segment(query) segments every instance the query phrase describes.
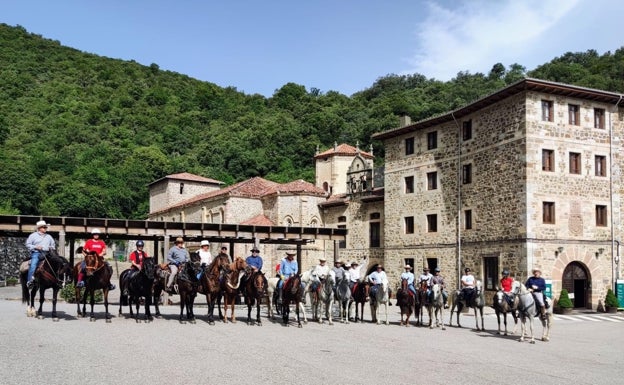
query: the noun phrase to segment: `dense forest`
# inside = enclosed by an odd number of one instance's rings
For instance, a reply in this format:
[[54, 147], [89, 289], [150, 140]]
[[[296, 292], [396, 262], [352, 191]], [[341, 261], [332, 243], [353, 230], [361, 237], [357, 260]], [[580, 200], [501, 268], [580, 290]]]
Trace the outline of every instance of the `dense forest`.
[[220, 180], [228, 185], [257, 175], [280, 183], [301, 178], [314, 182], [313, 158], [317, 145], [322, 151], [341, 141], [367, 149], [372, 144], [379, 163], [383, 161], [383, 147], [378, 143], [371, 143], [370, 134], [398, 126], [399, 115], [408, 114], [416, 121], [456, 108], [527, 76], [619, 92], [624, 92], [624, 48], [601, 55], [594, 51], [567, 53], [530, 71], [519, 64], [494, 64], [488, 74], [461, 72], [447, 83], [418, 74], [402, 76], [391, 74], [380, 77], [370, 87], [350, 96], [289, 83], [276, 90], [271, 97], [244, 94], [233, 87], [224, 88], [174, 72], [161, 70], [156, 63], [146, 66], [130, 61], [116, 60], [82, 52], [17, 27], [0, 24], [0, 189], [0, 214], [48, 215], [125, 218], [144, 218], [148, 210], [148, 183], [169, 174], [185, 171]]

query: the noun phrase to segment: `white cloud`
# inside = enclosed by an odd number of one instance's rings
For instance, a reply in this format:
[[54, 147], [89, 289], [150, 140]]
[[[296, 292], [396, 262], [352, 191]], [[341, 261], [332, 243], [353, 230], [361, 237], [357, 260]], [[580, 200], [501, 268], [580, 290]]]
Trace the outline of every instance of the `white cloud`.
[[411, 68], [403, 73], [419, 73], [431, 78], [442, 80], [448, 80], [456, 76], [457, 72], [464, 71], [487, 73], [495, 63], [500, 62], [506, 65], [516, 62], [522, 57], [540, 44], [540, 40], [545, 39], [548, 31], [565, 17], [582, 0], [551, 0], [547, 1], [533, 0], [524, 1], [510, 0], [499, 1], [477, 0], [463, 0], [454, 8], [447, 7], [431, 2], [427, 4], [427, 14], [424, 20], [416, 26], [416, 53], [407, 60]]

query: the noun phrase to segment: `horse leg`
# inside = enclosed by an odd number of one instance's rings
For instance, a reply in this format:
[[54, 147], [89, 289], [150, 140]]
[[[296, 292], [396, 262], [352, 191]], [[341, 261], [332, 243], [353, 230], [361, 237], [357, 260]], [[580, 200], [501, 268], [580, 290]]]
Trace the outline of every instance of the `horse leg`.
[[51, 316], [52, 316], [54, 322], [58, 322], [59, 319], [58, 318], [56, 310], [57, 298], [59, 290], [58, 286], [54, 286], [53, 289], [52, 308], [52, 312]]
[[303, 303], [296, 300], [295, 301], [295, 310], [297, 318], [298, 328], [302, 328], [302, 326], [300, 318], [300, 311], [299, 307], [302, 306], [304, 306]]
[[544, 329], [543, 330], [542, 341], [547, 342], [550, 338], [549, 339], [550, 330], [552, 323], [552, 314], [548, 313], [546, 313], [548, 317], [544, 320], [542, 320], [543, 327]]
[[108, 294], [109, 290], [108, 288], [108, 284], [106, 284], [106, 285], [103, 289], [104, 302], [105, 308], [105, 318], [107, 323], [110, 323], [111, 321], [111, 316], [109, 312], [108, 311], [108, 304], [109, 306], [108, 299]]
[[388, 325], [389, 325], [388, 316], [388, 305], [389, 301], [388, 301], [384, 303], [385, 313], [385, 324]]
[[256, 298], [256, 323], [258, 326], [262, 326], [262, 324], [260, 316], [261, 298]]
[[333, 317], [332, 313], [333, 305], [333, 293], [330, 293], [330, 298], [328, 303], [326, 303], [326, 314], [328, 318], [328, 321], [329, 325], [333, 325]]
[[37, 318], [39, 319], [43, 319], [42, 309], [44, 300], [44, 293], [45, 291], [42, 285], [40, 285], [39, 290], [40, 297], [39, 300], [39, 307], [37, 311]]
[[146, 322], [150, 322], [154, 320], [151, 314], [151, 308], [150, 310], [152, 297], [151, 292], [151, 291], [146, 293], [145, 294], [145, 316]]
[[300, 310], [302, 315], [303, 315], [303, 323], [306, 324], [308, 322], [306, 317], [305, 306], [303, 303], [304, 302], [297, 302], [297, 306]]
[[230, 300], [231, 316], [231, 323], [236, 323], [235, 312], [235, 307], [236, 297], [237, 296], [233, 295]]

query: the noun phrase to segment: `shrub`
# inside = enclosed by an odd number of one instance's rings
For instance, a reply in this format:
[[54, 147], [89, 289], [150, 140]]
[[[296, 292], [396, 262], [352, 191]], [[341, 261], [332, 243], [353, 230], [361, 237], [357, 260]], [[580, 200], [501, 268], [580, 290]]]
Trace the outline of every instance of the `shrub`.
[[10, 277], [6, 278], [6, 284], [9, 285], [16, 285], [18, 281], [19, 280], [15, 277]]
[[560, 295], [559, 299], [557, 303], [558, 307], [563, 308], [572, 308], [573, 304], [569, 297], [568, 291], [566, 289], [562, 289]]
[[612, 289], [608, 289], [605, 299], [605, 307], [619, 307], [619, 302]]
[[[61, 290], [59, 294], [62, 299], [69, 303], [76, 303], [75, 292], [75, 287], [73, 283], [71, 283], [64, 286]], [[94, 293], [95, 298], [95, 302], [103, 302], [103, 297], [102, 290], [96, 290]], [[80, 295], [84, 295], [84, 290], [83, 288]]]

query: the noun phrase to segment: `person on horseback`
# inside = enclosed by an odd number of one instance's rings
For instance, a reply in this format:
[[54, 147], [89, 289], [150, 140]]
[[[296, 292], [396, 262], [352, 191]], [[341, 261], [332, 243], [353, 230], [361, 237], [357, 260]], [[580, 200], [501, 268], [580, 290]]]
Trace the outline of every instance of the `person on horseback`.
[[208, 240], [202, 240], [200, 243], [200, 248], [195, 252], [199, 259], [201, 264], [201, 268], [196, 275], [197, 279], [199, 280], [204, 272], [205, 268], [212, 262], [213, 258], [211, 253], [209, 249], [210, 243]]
[[412, 270], [411, 266], [407, 263], [404, 267], [405, 271], [401, 274], [400, 279], [403, 280], [407, 280], [408, 289], [413, 293], [414, 297], [416, 297], [416, 290], [414, 286], [414, 283], [415, 277], [411, 270]]
[[36, 231], [30, 234], [25, 243], [30, 253], [30, 264], [27, 277], [27, 288], [32, 288], [34, 281], [34, 274], [39, 263], [42, 252], [47, 252], [56, 247], [54, 239], [47, 233], [48, 225], [45, 221], [38, 221], [36, 224]]
[[136, 250], [129, 254], [128, 259], [131, 263], [131, 267], [132, 273], [131, 277], [137, 273], [142, 269], [143, 261], [145, 258], [149, 258], [148, 254], [143, 250], [144, 246], [144, 242], [141, 240], [136, 241]]
[[377, 264], [375, 272], [374, 270], [369, 276], [369, 280], [372, 285], [370, 289], [370, 297], [372, 302], [375, 297], [380, 285], [385, 281], [387, 281], [387, 276], [381, 264]]
[[[83, 248], [83, 253], [85, 257], [88, 252], [95, 252], [97, 256], [103, 259], [106, 253], [106, 245], [104, 241], [100, 239], [101, 231], [97, 228], [93, 228], [91, 232], [92, 236], [92, 239], [87, 240]], [[81, 269], [78, 275], [78, 281], [76, 286], [79, 288], [84, 287], [84, 277], [86, 266], [84, 260], [81, 265]], [[104, 261], [106, 267], [110, 272], [112, 277], [112, 266], [106, 261]], [[111, 283], [109, 285], [109, 291], [115, 289], [115, 285]]]
[[312, 274], [313, 279], [310, 284], [310, 292], [313, 292], [319, 288], [320, 282], [324, 280], [329, 273], [330, 269], [326, 262], [326, 257], [319, 257], [319, 264], [313, 269]]
[[513, 306], [513, 299], [511, 295], [510, 294], [512, 288], [513, 278], [510, 277], [510, 273], [508, 269], [504, 269], [502, 272], [503, 277], [501, 278], [500, 282], [500, 286], [503, 293], [505, 299], [512, 308]]
[[541, 317], [542, 318], [546, 317], [545, 306], [545, 299], [543, 294], [546, 289], [546, 284], [545, 280], [541, 276], [541, 270], [538, 268], [533, 268], [533, 277], [529, 277], [525, 285], [533, 294], [534, 297], [539, 304]]
[[440, 273], [441, 273], [441, 269], [437, 266], [434, 270], [434, 275], [432, 279], [431, 280], [432, 286], [436, 284], [438, 284], [441, 290], [441, 291], [443, 298], [444, 308], [447, 309], [448, 307], [447, 301], [448, 299], [448, 294], [446, 290], [445, 289], [445, 283], [443, 278]]
[[349, 270], [348, 269], [349, 275], [349, 286], [351, 290], [352, 294], [356, 284], [359, 282], [360, 278], [360, 272], [359, 265], [357, 261], [352, 261], [354, 262], [351, 262]]
[[335, 276], [335, 280], [333, 288], [334, 295], [336, 295], [336, 290], [338, 283], [339, 282], [344, 278], [345, 274], [345, 270], [343, 266], [344, 265], [342, 260], [341, 259], [337, 259], [332, 270], [333, 271]]
[[263, 259], [259, 254], [260, 250], [254, 245], [251, 250], [251, 255], [246, 258], [247, 265], [251, 270], [249, 274], [246, 274], [241, 277], [240, 286], [244, 288], [246, 284], [248, 278], [252, 276], [256, 272], [262, 270], [263, 264]]
[[174, 243], [174, 246], [170, 248], [167, 256], [167, 260], [171, 273], [168, 279], [166, 288], [165, 290], [170, 294], [174, 293], [173, 283], [176, 275], [177, 275], [180, 265], [187, 262], [189, 259], [188, 253], [184, 246], [184, 239], [180, 237], [177, 237]]
[[419, 281], [420, 283], [425, 282], [426, 284], [427, 291], [426, 292], [427, 298], [429, 298], [431, 294], [431, 288], [433, 285], [432, 280], [433, 276], [430, 272], [430, 270], [427, 266], [423, 268], [423, 272], [419, 277]]
[[468, 304], [471, 302], [473, 297], [475, 293], [475, 278], [471, 271], [471, 269], [467, 267], [464, 271], [464, 275], [462, 275], [461, 280], [461, 286], [462, 288], [460, 293], [460, 297]]
[[285, 281], [292, 276], [297, 275], [298, 271], [298, 264], [294, 257], [297, 253], [293, 251], [286, 251], [286, 257], [281, 260], [280, 265], [280, 272], [279, 270], [280, 279], [278, 282], [278, 303], [281, 303], [283, 298], [282, 291], [283, 286]]

